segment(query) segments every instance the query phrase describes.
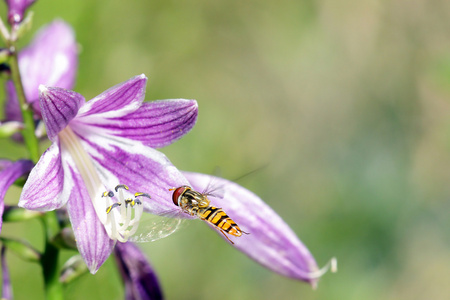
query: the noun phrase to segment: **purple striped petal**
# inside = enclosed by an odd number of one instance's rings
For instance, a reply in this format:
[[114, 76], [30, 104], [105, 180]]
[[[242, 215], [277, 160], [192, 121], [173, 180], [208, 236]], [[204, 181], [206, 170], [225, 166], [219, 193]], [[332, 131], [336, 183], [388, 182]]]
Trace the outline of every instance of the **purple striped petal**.
[[[186, 179], [176, 167], [174, 167], [164, 154], [154, 149], [145, 146], [139, 142], [134, 142], [130, 140], [122, 138], [91, 134], [96, 131], [86, 124], [77, 123], [72, 126], [73, 131], [79, 136], [82, 141], [83, 147], [92, 158], [102, 181], [105, 186], [112, 189], [118, 184], [124, 184], [130, 187], [132, 191], [144, 192], [150, 194], [151, 199], [141, 199], [146, 210], [155, 214], [160, 214], [177, 209], [173, 204], [169, 188], [181, 186], [188, 183]], [[183, 214], [185, 218], [189, 218], [187, 214]]]
[[0, 232], [2, 228], [2, 220], [1, 216], [3, 215], [4, 207], [4, 197], [8, 189], [14, 181], [23, 175], [31, 171], [34, 165], [32, 161], [26, 160], [21, 160], [14, 162], [15, 163], [5, 160], [1, 160], [0, 163]]
[[117, 263], [125, 284], [125, 300], [154, 300], [163, 299], [162, 292], [156, 275], [142, 251], [135, 245], [132, 243], [128, 242], [126, 243], [118, 243], [115, 248], [115, 254]]
[[13, 295], [11, 282], [10, 280], [9, 269], [6, 262], [6, 247], [2, 246], [1, 249], [1, 259], [2, 279], [2, 300], [11, 300], [13, 299]]
[[65, 180], [60, 151], [58, 143], [53, 143], [43, 154], [35, 167], [31, 172], [23, 188], [19, 202], [19, 206], [31, 210], [46, 211], [58, 208], [65, 204], [68, 198], [68, 192], [63, 192], [64, 182]]
[[94, 123], [102, 118], [115, 118], [123, 116], [133, 112], [141, 106], [145, 95], [145, 90], [147, 79], [144, 74], [134, 77], [111, 88], [87, 102], [84, 107], [80, 109], [80, 113], [79, 118], [84, 117], [90, 120]]
[[137, 110], [119, 118], [107, 118], [101, 119], [95, 118], [81, 118], [82, 123], [83, 122], [99, 128], [95, 130], [101, 130], [110, 135], [119, 136], [139, 141], [153, 148], [164, 147], [179, 139], [192, 129], [197, 119], [198, 111], [198, 106], [195, 100], [176, 99], [174, 100], [163, 100], [145, 103]]
[[49, 86], [54, 86], [67, 89], [72, 89], [74, 85], [78, 62], [78, 53], [77, 46], [73, 29], [65, 22], [58, 20], [40, 30], [30, 45], [21, 51], [18, 58], [20, 71], [22, 75], [22, 80], [27, 101], [33, 104], [33, 107], [38, 114], [40, 113], [39, 98], [39, 93], [38, 88], [41, 84]]
[[[212, 198], [212, 205], [220, 207], [235, 221], [242, 230], [250, 234], [239, 237], [231, 237], [235, 247], [259, 263], [271, 270], [285, 276], [305, 281], [310, 283], [314, 286], [318, 279], [316, 274], [320, 273], [317, 265], [312, 255], [286, 223], [267, 205], [257, 196], [248, 190], [234, 183], [224, 179], [203, 174], [187, 172], [183, 172], [195, 190], [201, 191], [213, 180], [214, 184], [225, 187], [225, 195], [223, 199], [216, 199]], [[222, 233], [218, 232], [222, 237]]]
[[100, 267], [110, 255], [114, 246], [114, 242], [108, 236], [103, 225], [98, 218], [82, 178], [74, 169], [70, 167], [70, 173], [75, 183], [75, 187], [70, 194], [70, 199], [67, 204], [67, 208], [74, 233], [79, 252], [91, 273], [95, 274]]
[[39, 97], [42, 115], [47, 131], [48, 136], [50, 140], [54, 141], [58, 133], [67, 126], [70, 121], [77, 115], [79, 109], [85, 102], [84, 97], [76, 92], [60, 88], [41, 86], [39, 88], [40, 93]]
[[14, 83], [11, 81], [7, 81], [6, 84], [5, 89], [6, 93], [5, 110], [5, 120], [10, 121], [22, 121], [22, 115], [20, 109], [19, 104], [16, 93], [15, 92]]
[[8, 20], [10, 24], [14, 24], [19, 23], [22, 21], [25, 11], [28, 7], [36, 1], [37, 0], [5, 0], [5, 1], [8, 6]]

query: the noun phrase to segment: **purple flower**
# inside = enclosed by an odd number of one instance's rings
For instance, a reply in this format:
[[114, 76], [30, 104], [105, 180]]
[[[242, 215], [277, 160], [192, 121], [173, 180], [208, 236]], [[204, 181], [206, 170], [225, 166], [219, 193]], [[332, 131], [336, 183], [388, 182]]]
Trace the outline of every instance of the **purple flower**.
[[[63, 89], [40, 86], [40, 100], [42, 115], [49, 138], [53, 142], [43, 155], [31, 173], [23, 189], [19, 205], [27, 209], [45, 211], [56, 209], [66, 205], [73, 228], [79, 251], [91, 272], [95, 273], [110, 254], [116, 240], [125, 242], [137, 227], [143, 209], [153, 213], [158, 213], [167, 209], [173, 205], [168, 187], [175, 186], [188, 183], [184, 177], [163, 154], [152, 148], [165, 146], [180, 138], [192, 128], [196, 120], [198, 110], [196, 101], [183, 99], [158, 101], [143, 103], [147, 78], [142, 74], [111, 88], [88, 102], [78, 93]], [[123, 205], [125, 188], [122, 184], [129, 186], [131, 190], [150, 194], [151, 198], [141, 197]], [[130, 201], [143, 193], [130, 195]], [[116, 188], [117, 195], [112, 192]]]
[[23, 175], [29, 172], [33, 167], [33, 163], [28, 160], [21, 160], [14, 162], [7, 160], [0, 160], [0, 232], [2, 228], [2, 217], [4, 210], [4, 197], [8, 189], [14, 181]]
[[[57, 86], [63, 88], [70, 89], [74, 86], [78, 62], [77, 54], [78, 52], [74, 32], [68, 24], [60, 20], [56, 20], [49, 25], [41, 29], [29, 46], [23, 49], [18, 56], [19, 67], [22, 81], [27, 102], [31, 104], [36, 114], [40, 117], [39, 96], [39, 85]], [[5, 88], [7, 97], [5, 109], [6, 120], [22, 121], [22, 119], [16, 92], [12, 81], [8, 81]]]
[[124, 280], [125, 288], [125, 300], [154, 300], [163, 299], [162, 292], [159, 285], [158, 279], [151, 266], [144, 255], [137, 246], [130, 242], [125, 243], [118, 243], [115, 248], [115, 254], [117, 263], [121, 274]]
[[9, 272], [9, 269], [6, 262], [6, 247], [2, 246], [0, 255], [1, 257], [2, 279], [2, 298], [0, 299], [8, 300], [13, 299], [13, 294], [12, 289]]
[[[312, 255], [291, 229], [272, 209], [253, 193], [237, 184], [224, 179], [197, 173], [183, 172], [194, 190], [202, 191], [212, 182], [224, 191], [223, 199], [209, 197], [213, 205], [222, 208], [238, 225], [241, 229], [249, 234], [236, 238], [231, 237], [235, 247], [265, 267], [284, 276], [308, 282], [315, 288], [318, 278], [324, 274], [331, 265], [332, 271], [335, 267], [335, 259], [332, 259], [326, 267], [319, 269], [315, 260]], [[225, 238], [220, 232], [216, 230], [221, 237]]]
[[10, 24], [16, 24], [21, 22], [23, 18], [26, 9], [36, 1], [37, 0], [5, 0], [6, 3], [8, 7], [8, 20]]

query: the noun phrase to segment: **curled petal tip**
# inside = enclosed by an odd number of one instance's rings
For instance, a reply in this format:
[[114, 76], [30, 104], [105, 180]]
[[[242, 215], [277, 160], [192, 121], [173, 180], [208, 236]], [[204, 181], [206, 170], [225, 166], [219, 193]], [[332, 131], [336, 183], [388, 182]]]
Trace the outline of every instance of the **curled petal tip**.
[[[329, 271], [332, 273], [336, 273], [338, 269], [337, 265], [337, 261], [336, 257], [334, 257], [330, 259], [330, 260], [326, 265], [319, 270], [314, 272], [309, 273], [308, 275], [311, 280], [319, 279], [321, 277]], [[316, 289], [317, 287], [317, 281], [313, 281], [312, 283], [313, 289]]]
[[82, 107], [85, 101], [83, 96], [73, 91], [55, 87], [47, 87], [40, 84], [39, 89], [40, 93], [39, 98], [40, 109], [45, 126], [47, 130], [47, 134], [50, 140], [54, 141], [55, 137], [63, 130], [76, 115], [80, 107]]
[[138, 81], [142, 80], [146, 82], [148, 80], [147, 76], [143, 73], [142, 74], [134, 76], [134, 77], [129, 80], [130, 82], [134, 81]]
[[43, 94], [48, 91], [48, 89], [45, 85], [41, 84], [40, 84], [38, 88], [41, 95], [42, 94]]

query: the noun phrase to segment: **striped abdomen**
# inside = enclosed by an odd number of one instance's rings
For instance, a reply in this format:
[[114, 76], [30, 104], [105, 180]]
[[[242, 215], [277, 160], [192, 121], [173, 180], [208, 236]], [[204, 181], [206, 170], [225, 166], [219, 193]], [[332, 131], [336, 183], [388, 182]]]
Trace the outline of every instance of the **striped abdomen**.
[[199, 209], [197, 212], [198, 217], [208, 222], [217, 227], [221, 230], [231, 235], [239, 237], [242, 235], [242, 231], [236, 223], [220, 208], [210, 206], [203, 209]]

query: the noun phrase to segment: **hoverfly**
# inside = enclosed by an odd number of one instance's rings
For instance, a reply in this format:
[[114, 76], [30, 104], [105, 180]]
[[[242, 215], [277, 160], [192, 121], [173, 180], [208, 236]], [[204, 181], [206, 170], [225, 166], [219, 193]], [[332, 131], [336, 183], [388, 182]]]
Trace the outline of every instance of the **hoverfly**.
[[205, 192], [201, 193], [194, 190], [188, 186], [180, 186], [182, 187], [168, 189], [174, 191], [172, 197], [173, 203], [181, 208], [186, 213], [207, 222], [215, 227], [233, 244], [234, 244], [227, 235], [228, 234], [238, 237], [242, 236], [243, 233], [248, 234], [240, 229], [238, 225], [221, 209], [210, 205], [210, 201], [208, 198], [209, 193]]
[[170, 211], [161, 216], [154, 215], [147, 213], [143, 213], [144, 208], [144, 204], [139, 198], [143, 196], [151, 199], [150, 194], [139, 192], [132, 194], [128, 192], [129, 189], [127, 185], [120, 184], [115, 187], [115, 193], [112, 191], [106, 191], [102, 193], [101, 197], [106, 198], [105, 205], [109, 205], [103, 212], [106, 216], [105, 228], [110, 238], [121, 242], [125, 242], [129, 240], [135, 242], [148, 242], [157, 240], [167, 236], [179, 229], [182, 219], [176, 217], [175, 211]]
[[[145, 213], [138, 215], [142, 216], [138, 226], [134, 223], [133, 234], [128, 236], [128, 240], [135, 242], [151, 242], [166, 237], [181, 228], [189, 218], [186, 214], [192, 217], [201, 219], [211, 225], [225, 236], [230, 243], [235, 244], [228, 238], [227, 234], [239, 237], [244, 233], [234, 221], [225, 213], [223, 209], [211, 206], [208, 196], [219, 198], [223, 198], [223, 189], [219, 188], [212, 189], [211, 182], [205, 190], [201, 193], [194, 190], [188, 186], [181, 186], [177, 188], [170, 188], [169, 191], [173, 191], [172, 198], [174, 206], [160, 215], [156, 215]], [[120, 208], [131, 207], [141, 207], [142, 205], [139, 199], [132, 200], [131, 198], [123, 200], [124, 204], [114, 203], [107, 208], [106, 213], [108, 214]], [[105, 192], [104, 196], [113, 196], [113, 192]], [[135, 196], [148, 195], [143, 193], [136, 193]], [[121, 184], [119, 187], [125, 186]]]

